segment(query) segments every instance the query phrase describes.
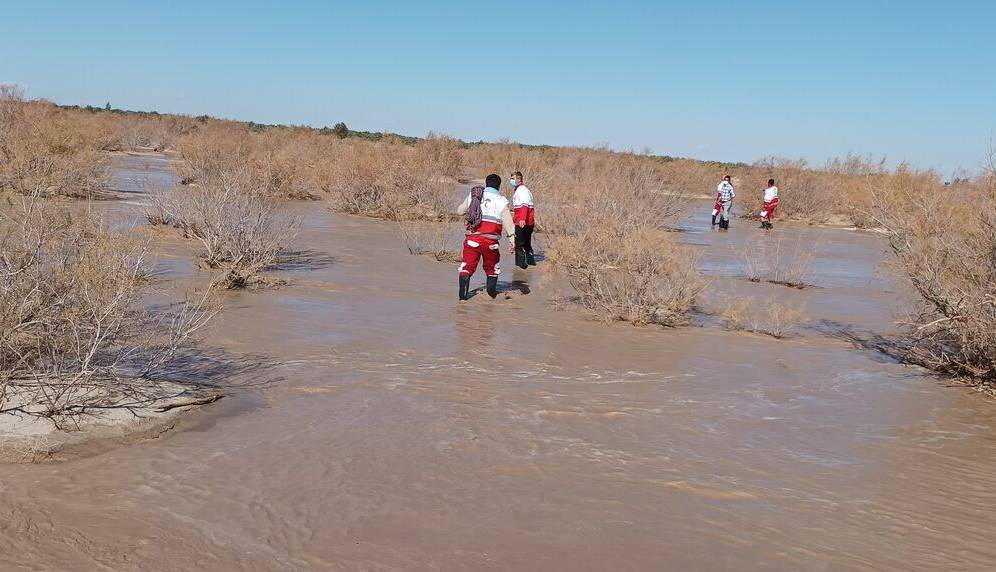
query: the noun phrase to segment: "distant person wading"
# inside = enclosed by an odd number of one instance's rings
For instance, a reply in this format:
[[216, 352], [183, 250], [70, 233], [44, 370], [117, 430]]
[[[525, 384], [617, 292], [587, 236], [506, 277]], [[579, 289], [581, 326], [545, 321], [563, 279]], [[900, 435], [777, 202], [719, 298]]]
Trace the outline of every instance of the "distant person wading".
[[479, 259], [483, 262], [484, 271], [486, 275], [486, 292], [494, 299], [497, 295], [497, 282], [500, 271], [500, 262], [499, 241], [503, 231], [508, 238], [511, 252], [515, 247], [514, 228], [508, 200], [498, 192], [502, 180], [497, 174], [489, 174], [485, 181], [486, 187], [475, 186], [457, 210], [458, 214], [465, 216], [466, 229], [462, 255], [463, 259], [459, 269], [459, 300], [465, 300], [469, 298], [470, 279], [476, 270]]
[[514, 191], [512, 200], [513, 214], [513, 220], [515, 224], [515, 264], [522, 268], [536, 264], [531, 241], [535, 223], [535, 210], [532, 193], [524, 183], [522, 172], [517, 171], [511, 174], [509, 181]]
[[731, 177], [727, 174], [718, 186], [716, 204], [713, 211], [713, 215], [712, 224], [715, 225], [717, 214], [720, 218], [718, 227], [722, 230], [727, 230], [729, 227], [729, 221], [733, 200], [736, 196], [734, 188], [731, 182]]
[[779, 204], [778, 193], [778, 188], [775, 184], [775, 179], [769, 179], [767, 187], [764, 191], [762, 209], [760, 213], [761, 219], [761, 229], [771, 230], [773, 226], [771, 222], [776, 208]]

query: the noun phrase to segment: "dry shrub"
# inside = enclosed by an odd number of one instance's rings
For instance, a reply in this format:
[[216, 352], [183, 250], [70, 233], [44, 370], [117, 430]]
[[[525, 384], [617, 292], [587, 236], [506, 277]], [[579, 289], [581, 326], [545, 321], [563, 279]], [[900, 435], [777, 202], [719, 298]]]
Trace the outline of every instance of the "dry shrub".
[[652, 162], [636, 157], [617, 157], [610, 154], [598, 154], [599, 161], [583, 161], [585, 168], [579, 166], [567, 170], [579, 178], [568, 186], [552, 191], [542, 218], [544, 232], [571, 233], [600, 219], [604, 219], [623, 228], [632, 227], [665, 228], [672, 224], [677, 217], [687, 205], [686, 194], [665, 189], [658, 166]]
[[496, 172], [504, 176], [513, 171], [522, 171], [527, 184], [535, 193], [540, 204], [538, 226], [539, 231], [560, 234], [576, 232], [596, 215], [624, 224], [667, 227], [687, 205], [688, 188], [675, 182], [675, 177], [668, 164], [644, 156], [595, 148], [530, 148], [514, 144], [502, 143], [477, 145], [468, 153], [468, 160], [479, 166], [481, 172]]
[[456, 194], [456, 179], [460, 171], [461, 155], [459, 142], [451, 138], [433, 135], [410, 146], [395, 137], [374, 141], [352, 138], [340, 139], [309, 128], [273, 127], [256, 133], [243, 124], [227, 121], [209, 120], [178, 139], [177, 146], [184, 160], [176, 169], [185, 184], [208, 181], [237, 164], [252, 174], [255, 184], [273, 194], [293, 198], [330, 198], [333, 209], [341, 212], [394, 220], [440, 220], [451, 210]]
[[17, 87], [0, 85], [0, 191], [10, 191], [23, 195], [89, 197], [102, 188], [107, 179], [107, 159], [101, 152], [103, 133], [96, 123], [85, 119], [85, 114], [60, 109], [50, 103], [41, 101], [24, 101], [22, 92]]
[[425, 139], [417, 141], [414, 146], [416, 152], [414, 160], [420, 169], [431, 171], [434, 176], [453, 180], [458, 179], [462, 171], [464, 159], [460, 141], [451, 137], [430, 132]]
[[252, 135], [244, 124], [226, 121], [211, 121], [179, 138], [175, 144], [183, 160], [174, 163], [174, 168], [182, 182], [186, 184], [208, 180], [234, 168], [247, 166], [251, 163], [252, 147]]
[[463, 231], [446, 224], [432, 221], [398, 221], [399, 228], [402, 237], [410, 254], [429, 256], [440, 262], [448, 262], [457, 263], [462, 260], [461, 248], [463, 236]]
[[504, 142], [474, 145], [464, 153], [464, 164], [480, 174], [495, 173], [505, 178], [514, 171], [522, 171], [526, 180], [526, 184], [532, 188], [545, 190], [564, 187], [570, 181], [565, 181], [564, 174], [565, 169], [560, 167], [561, 159], [570, 150], [554, 148], [528, 148], [518, 144]]
[[722, 175], [736, 173], [731, 167], [715, 163], [684, 159], [675, 159], [662, 162], [658, 170], [663, 181], [664, 188], [673, 193], [688, 194], [704, 194], [710, 199], [715, 197], [715, 189]]
[[265, 190], [267, 194], [292, 198], [317, 198], [321, 193], [314, 179], [313, 172], [323, 153], [333, 155], [327, 150], [332, 140], [302, 128], [277, 128], [258, 133], [251, 132], [246, 125], [229, 121], [209, 120], [177, 138], [176, 146], [182, 157], [173, 167], [183, 184], [209, 184], [229, 175], [234, 169], [254, 186]]
[[780, 203], [776, 216], [785, 219], [793, 219], [816, 223], [825, 223], [830, 221], [834, 214], [840, 212], [838, 203], [842, 196], [837, 180], [810, 168], [804, 160], [791, 160], [780, 158], [768, 158], [754, 164], [752, 169], [743, 175], [739, 182], [738, 197], [744, 207], [745, 218], [758, 219], [763, 199], [763, 193], [769, 178], [775, 179], [780, 191]]
[[109, 232], [89, 214], [79, 215], [26, 199], [0, 206], [0, 413], [15, 413], [50, 418], [59, 428], [80, 416], [115, 407], [137, 407], [164, 397], [156, 378], [190, 339], [212, 316], [206, 297], [154, 311], [141, 304], [148, 287], [143, 247], [124, 235]]
[[818, 237], [807, 240], [800, 238], [794, 241], [791, 246], [786, 246], [783, 236], [774, 237], [765, 236], [746, 241], [741, 258], [741, 267], [746, 279], [752, 282], [767, 282], [799, 289], [803, 289], [811, 286], [808, 281], [816, 248]]
[[931, 186], [940, 186], [940, 175], [932, 170], [913, 171], [904, 163], [890, 171], [883, 161], [864, 156], [851, 154], [845, 157], [828, 160], [824, 166], [819, 168], [810, 167], [805, 160], [793, 160], [772, 157], [757, 162], [749, 168], [737, 170], [738, 198], [744, 206], [745, 218], [759, 219], [764, 189], [769, 178], [774, 178], [779, 189], [780, 203], [776, 217], [812, 223], [850, 224], [860, 228], [871, 228], [877, 224], [871, 213], [869, 188], [894, 188], [912, 176]]
[[152, 194], [147, 216], [150, 223], [168, 225], [182, 230], [186, 237], [198, 240], [202, 246], [202, 259], [206, 267], [225, 271], [220, 284], [229, 289], [243, 288], [262, 282], [261, 273], [273, 266], [299, 228], [299, 220], [281, 211], [274, 197], [267, 196], [263, 190], [255, 186], [251, 176], [242, 178], [236, 173], [230, 173], [211, 183], [191, 188], [179, 187], [173, 190]]
[[331, 197], [333, 211], [395, 220], [443, 220], [452, 210], [457, 197], [456, 172], [459, 167], [457, 143], [452, 139], [430, 138], [410, 146], [398, 141], [373, 142], [354, 140], [341, 141], [338, 154], [327, 159], [318, 171], [319, 186]]
[[704, 286], [697, 266], [698, 256], [667, 230], [685, 206], [684, 192], [667, 188], [660, 163], [639, 155], [615, 153], [600, 149], [557, 149], [529, 150], [506, 145], [496, 147], [496, 161], [525, 161], [531, 155], [533, 172], [513, 163], [507, 165], [506, 171], [523, 170], [528, 185], [542, 186], [540, 229], [550, 235], [547, 257], [553, 268], [565, 274], [577, 294], [579, 303], [593, 314], [605, 320], [624, 320], [639, 324], [681, 325], [687, 322], [696, 297]]
[[596, 316], [607, 321], [622, 320], [640, 324], [656, 324], [675, 326], [687, 323], [694, 301], [705, 285], [698, 271], [698, 255], [690, 248], [680, 244], [674, 234], [651, 227], [629, 228], [600, 224], [590, 226], [576, 234], [555, 236], [550, 244], [549, 255], [555, 269], [564, 273], [577, 294], [580, 304]]
[[805, 312], [797, 306], [786, 304], [770, 299], [761, 304], [755, 300], [742, 298], [728, 300], [720, 315], [726, 328], [737, 331], [746, 331], [768, 335], [777, 339], [781, 339], [794, 334], [797, 326], [805, 317]]
[[885, 185], [869, 188], [874, 203], [870, 215], [885, 231], [899, 271], [907, 277], [921, 300], [921, 307], [909, 320], [909, 360], [939, 372], [965, 379], [972, 383], [991, 388], [996, 384], [996, 171], [991, 166], [989, 171], [972, 184], [947, 187], [940, 185], [932, 175], [908, 170], [901, 171]]
[[102, 149], [110, 151], [132, 151], [147, 150], [162, 152], [174, 147], [178, 138], [191, 132], [196, 126], [196, 119], [187, 116], [177, 115], [147, 115], [129, 114], [106, 114], [93, 115], [106, 125], [108, 131]]

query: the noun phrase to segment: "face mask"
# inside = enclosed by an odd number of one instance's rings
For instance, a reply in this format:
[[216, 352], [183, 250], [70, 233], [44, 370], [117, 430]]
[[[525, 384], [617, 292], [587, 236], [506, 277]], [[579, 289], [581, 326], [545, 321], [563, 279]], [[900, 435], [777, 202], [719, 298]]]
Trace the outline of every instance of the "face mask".
[[517, 180], [513, 178], [511, 179], [509, 179], [509, 183], [513, 189], [514, 188], [517, 186]]

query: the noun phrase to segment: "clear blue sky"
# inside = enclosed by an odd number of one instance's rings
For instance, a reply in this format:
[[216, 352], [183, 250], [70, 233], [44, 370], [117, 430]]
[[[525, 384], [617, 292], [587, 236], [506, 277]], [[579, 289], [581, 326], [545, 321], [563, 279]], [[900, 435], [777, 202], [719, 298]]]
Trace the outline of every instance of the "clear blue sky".
[[0, 81], [22, 84], [29, 96], [74, 103], [142, 109], [320, 126], [344, 121], [352, 128], [420, 135], [432, 130], [472, 140], [506, 138], [523, 142], [580, 145], [606, 144], [616, 148], [719, 160], [750, 161], [771, 154], [820, 161], [852, 151], [946, 169], [980, 166], [996, 127], [996, 1], [681, 2], [318, 2], [186, 2], [69, 2], [0, 0]]

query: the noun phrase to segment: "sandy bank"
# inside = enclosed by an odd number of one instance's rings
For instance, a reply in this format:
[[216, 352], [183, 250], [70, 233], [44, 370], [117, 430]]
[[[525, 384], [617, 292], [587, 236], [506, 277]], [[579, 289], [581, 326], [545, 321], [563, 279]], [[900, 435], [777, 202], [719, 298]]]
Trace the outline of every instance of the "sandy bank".
[[[222, 398], [220, 394], [187, 395], [181, 386], [175, 385], [172, 397], [137, 406], [110, 408], [77, 418], [60, 420], [60, 427], [48, 418], [37, 415], [41, 411], [38, 406], [25, 406], [24, 411], [0, 414], [0, 462], [35, 462], [60, 461], [94, 455], [120, 445], [157, 437], [174, 428], [180, 415]], [[8, 398], [6, 408], [13, 408], [19, 403], [17, 394]]]

